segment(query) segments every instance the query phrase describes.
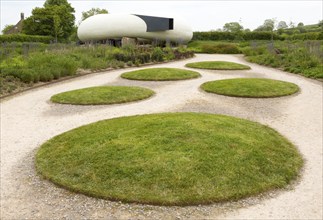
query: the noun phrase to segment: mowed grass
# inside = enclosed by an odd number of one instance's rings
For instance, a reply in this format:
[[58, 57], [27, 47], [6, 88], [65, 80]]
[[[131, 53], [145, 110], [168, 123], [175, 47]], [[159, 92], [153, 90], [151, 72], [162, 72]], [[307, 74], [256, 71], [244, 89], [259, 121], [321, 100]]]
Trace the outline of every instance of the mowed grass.
[[133, 80], [156, 81], [162, 81], [179, 80], [190, 79], [200, 77], [200, 75], [198, 72], [187, 70], [175, 68], [150, 68], [146, 69], [128, 72], [121, 75], [122, 78]]
[[166, 113], [126, 117], [101, 121], [74, 129], [53, 138], [42, 145], [36, 154], [36, 168], [41, 175], [57, 184], [73, 191], [96, 197], [127, 202], [162, 205], [190, 205], [205, 204], [230, 200], [234, 200], [258, 194], [265, 191], [284, 187], [292, 180], [296, 178], [303, 162], [301, 157], [293, 145], [273, 129], [258, 123], [227, 116], [196, 113]]
[[229, 79], [213, 81], [207, 82], [201, 85], [201, 88], [207, 92], [214, 93], [222, 95], [238, 97], [259, 98], [264, 98], [277, 97], [289, 95], [293, 94], [299, 91], [299, 87], [293, 83], [275, 80], [270, 79], [250, 78], [237, 78], [235, 79]]
[[88, 105], [94, 105], [113, 104], [122, 103], [140, 100], [147, 98], [155, 94], [152, 90], [145, 88], [138, 87], [120, 86], [100, 86], [96, 87], [92, 87], [81, 89], [69, 91], [57, 94], [51, 97], [50, 101], [63, 104]]
[[232, 62], [222, 61], [205, 61], [201, 62], [189, 63], [185, 65], [186, 67], [203, 69], [220, 70], [246, 70], [250, 69], [250, 67], [246, 65], [236, 63]]

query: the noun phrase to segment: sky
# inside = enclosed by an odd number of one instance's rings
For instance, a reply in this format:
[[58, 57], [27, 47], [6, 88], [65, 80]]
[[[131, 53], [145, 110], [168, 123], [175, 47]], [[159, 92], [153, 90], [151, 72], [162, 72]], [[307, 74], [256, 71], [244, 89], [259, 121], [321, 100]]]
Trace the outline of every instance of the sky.
[[[288, 24], [291, 22], [297, 24], [302, 21], [305, 25], [318, 23], [322, 18], [323, 5], [322, 0], [284, 0], [286, 1], [273, 0], [269, 1], [265, 0], [253, 0], [249, 1], [239, 0], [228, 0], [224, 1], [214, 0], [203, 1], [193, 0], [167, 1], [149, 0], [140, 1], [132, 0], [67, 0], [75, 9], [76, 24], [80, 22], [81, 18], [81, 13], [94, 7], [107, 9], [111, 13], [139, 14], [146, 15], [162, 14], [179, 16], [185, 19], [191, 26], [193, 31], [204, 31], [215, 30], [219, 28], [223, 28], [224, 24], [230, 22], [240, 22], [244, 28], [248, 28], [252, 30], [263, 24], [265, 19], [275, 19], [278, 21], [284, 21]], [[45, 0], [0, 0], [1, 12], [0, 20], [1, 30], [8, 24], [16, 24], [20, 19], [20, 13], [23, 12], [26, 17], [30, 16], [33, 8], [38, 7], [43, 7]]]

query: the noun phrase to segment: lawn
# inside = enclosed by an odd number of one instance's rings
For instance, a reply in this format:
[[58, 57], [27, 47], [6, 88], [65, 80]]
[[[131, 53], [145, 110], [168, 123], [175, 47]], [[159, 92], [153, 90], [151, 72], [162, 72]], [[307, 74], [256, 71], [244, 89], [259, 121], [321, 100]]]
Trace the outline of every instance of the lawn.
[[292, 83], [281, 81], [269, 79], [251, 78], [237, 78], [235, 79], [229, 79], [213, 81], [207, 82], [201, 85], [201, 88], [207, 92], [214, 93], [222, 95], [239, 97], [256, 98], [264, 98], [277, 97], [289, 95], [293, 94], [299, 91], [299, 87]]
[[57, 94], [51, 97], [51, 101], [54, 102], [63, 104], [86, 105], [94, 105], [113, 104], [122, 103], [140, 100], [145, 99], [155, 94], [152, 90], [145, 88], [138, 87], [116, 86], [101, 86], [97, 87], [92, 87], [75, 90], [65, 92]]
[[297, 177], [303, 162], [301, 157], [295, 147], [286, 139], [274, 130], [258, 123], [227, 116], [196, 113], [166, 113], [162, 114], [143, 115], [117, 118], [98, 122], [77, 128], [52, 138], [41, 146], [36, 155], [36, 168], [42, 176], [65, 188], [91, 196], [119, 201], [161, 205], [191, 205], [204, 204], [239, 199], [286, 186], [289, 182]]
[[200, 75], [198, 72], [187, 70], [175, 68], [147, 68], [149, 69], [144, 69], [135, 71], [127, 72], [122, 74], [121, 77], [127, 79], [133, 80], [154, 81], [164, 81], [179, 80], [190, 79], [200, 77]]
[[200, 62], [190, 63], [186, 64], [186, 67], [203, 69], [220, 70], [246, 70], [250, 69], [250, 67], [246, 65], [236, 63], [232, 62], [222, 61], [202, 61], [204, 62]]

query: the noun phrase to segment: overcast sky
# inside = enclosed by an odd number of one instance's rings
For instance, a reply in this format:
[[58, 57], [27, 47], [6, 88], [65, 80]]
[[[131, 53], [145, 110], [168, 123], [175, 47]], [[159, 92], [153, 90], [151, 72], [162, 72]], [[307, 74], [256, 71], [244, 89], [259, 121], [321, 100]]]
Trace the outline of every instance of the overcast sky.
[[[151, 15], [155, 13], [159, 14], [164, 12], [168, 14], [174, 14], [179, 15], [191, 24], [193, 31], [202, 31], [215, 30], [223, 27], [224, 23], [237, 21], [241, 23], [244, 28], [254, 29], [261, 25], [265, 19], [274, 18], [280, 21], [293, 22], [297, 24], [302, 21], [305, 24], [314, 24], [321, 20], [323, 8], [322, 0], [299, 0], [275, 1], [255, 0], [251, 1], [237, 0], [233, 1], [229, 0], [225, 1], [210, 0], [206, 1], [196, 1], [192, 0], [188, 1], [183, 0], [179, 1], [161, 1], [153, 0], [139, 1], [133, 0], [129, 1], [121, 0], [91, 0], [67, 0], [75, 9], [76, 24], [80, 21], [82, 11], [86, 11], [94, 7], [105, 8], [111, 13], [118, 13]], [[38, 7], [42, 7], [45, 0], [1, 0], [1, 31], [6, 24], [15, 24], [19, 21], [21, 12], [24, 12], [26, 18], [30, 16], [33, 8]]]

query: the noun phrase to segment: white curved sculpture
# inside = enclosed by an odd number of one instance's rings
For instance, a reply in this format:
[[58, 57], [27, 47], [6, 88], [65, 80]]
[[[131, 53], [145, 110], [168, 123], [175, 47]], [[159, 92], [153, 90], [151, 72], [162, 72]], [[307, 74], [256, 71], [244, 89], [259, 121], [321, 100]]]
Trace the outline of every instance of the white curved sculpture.
[[84, 42], [94, 40], [120, 39], [123, 37], [136, 38], [140, 38], [152, 40], [166, 41], [180, 43], [188, 43], [192, 38], [193, 34], [191, 28], [180, 18], [176, 17], [171, 18], [136, 15], [110, 14], [99, 14], [90, 17], [83, 21], [78, 28], [78, 36], [80, 40]]

